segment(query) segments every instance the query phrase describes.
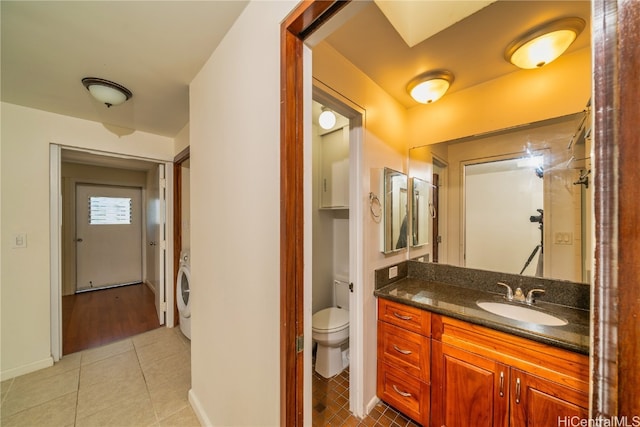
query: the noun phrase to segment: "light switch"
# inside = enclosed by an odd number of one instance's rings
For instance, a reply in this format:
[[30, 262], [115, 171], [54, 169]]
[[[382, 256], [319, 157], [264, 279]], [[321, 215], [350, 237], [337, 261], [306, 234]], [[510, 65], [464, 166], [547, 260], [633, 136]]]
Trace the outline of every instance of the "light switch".
[[391, 279], [397, 277], [398, 273], [398, 267], [396, 266], [394, 266], [389, 268], [389, 279]]
[[17, 233], [13, 235], [12, 249], [13, 248], [26, 248], [27, 246], [27, 237], [26, 233]]

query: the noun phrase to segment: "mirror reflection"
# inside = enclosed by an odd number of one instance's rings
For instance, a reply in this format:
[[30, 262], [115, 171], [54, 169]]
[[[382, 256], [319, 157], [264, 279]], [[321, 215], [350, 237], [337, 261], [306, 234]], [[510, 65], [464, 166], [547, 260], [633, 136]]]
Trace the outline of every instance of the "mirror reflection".
[[590, 171], [590, 147], [588, 110], [578, 113], [506, 130], [410, 149], [409, 173], [414, 181], [438, 182], [432, 204], [432, 217], [439, 219], [433, 223], [434, 231], [433, 244], [411, 248], [410, 258], [425, 258], [437, 262], [473, 268], [580, 282], [588, 282], [590, 265], [586, 261], [591, 250], [591, 197], [588, 182]]
[[403, 173], [394, 170], [389, 168], [384, 168], [383, 172], [384, 192], [384, 231], [383, 246], [382, 250], [385, 254], [397, 251], [407, 247], [408, 219], [407, 176]]
[[425, 245], [429, 243], [430, 228], [432, 223], [431, 220], [434, 214], [433, 204], [431, 197], [431, 190], [432, 184], [417, 177], [410, 178], [411, 188], [411, 246], [415, 248]]

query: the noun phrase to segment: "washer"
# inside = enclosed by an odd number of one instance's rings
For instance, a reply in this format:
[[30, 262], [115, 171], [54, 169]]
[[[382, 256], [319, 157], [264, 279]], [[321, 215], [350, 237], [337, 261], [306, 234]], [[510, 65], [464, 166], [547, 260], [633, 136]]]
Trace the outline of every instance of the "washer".
[[191, 321], [191, 299], [190, 294], [191, 288], [190, 266], [189, 262], [190, 254], [188, 250], [182, 250], [180, 257], [180, 265], [176, 282], [176, 294], [177, 306], [179, 313], [179, 323], [181, 331], [188, 339], [191, 339], [191, 329], [190, 325]]

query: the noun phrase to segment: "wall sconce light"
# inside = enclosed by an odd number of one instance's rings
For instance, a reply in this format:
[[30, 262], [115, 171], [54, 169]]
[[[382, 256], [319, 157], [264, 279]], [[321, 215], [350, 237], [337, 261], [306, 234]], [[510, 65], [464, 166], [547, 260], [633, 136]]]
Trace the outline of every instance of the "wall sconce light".
[[434, 102], [441, 98], [447, 91], [454, 80], [454, 75], [450, 72], [446, 70], [437, 70], [424, 73], [411, 80], [407, 86], [407, 91], [416, 102], [427, 104]]
[[336, 117], [334, 113], [326, 107], [322, 106], [322, 111], [319, 117], [319, 124], [322, 128], [326, 130], [330, 129], [334, 127], [336, 123]]
[[506, 48], [504, 56], [506, 60], [523, 69], [532, 69], [539, 68], [551, 62], [560, 56], [575, 40], [582, 31], [586, 24], [582, 18], [575, 17], [560, 19], [546, 23], [517, 38]]
[[84, 85], [94, 98], [103, 103], [109, 108], [113, 105], [118, 105], [123, 103], [132, 97], [132, 92], [125, 87], [114, 82], [99, 78], [91, 77], [82, 78], [82, 84]]

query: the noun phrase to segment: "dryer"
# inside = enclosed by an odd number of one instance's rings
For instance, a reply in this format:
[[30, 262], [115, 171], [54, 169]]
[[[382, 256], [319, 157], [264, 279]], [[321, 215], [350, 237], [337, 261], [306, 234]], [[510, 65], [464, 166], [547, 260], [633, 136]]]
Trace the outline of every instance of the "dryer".
[[190, 325], [191, 317], [191, 282], [189, 258], [190, 256], [189, 250], [181, 250], [179, 269], [176, 282], [176, 296], [177, 306], [179, 313], [179, 324], [181, 332], [189, 339], [191, 339], [191, 329]]

